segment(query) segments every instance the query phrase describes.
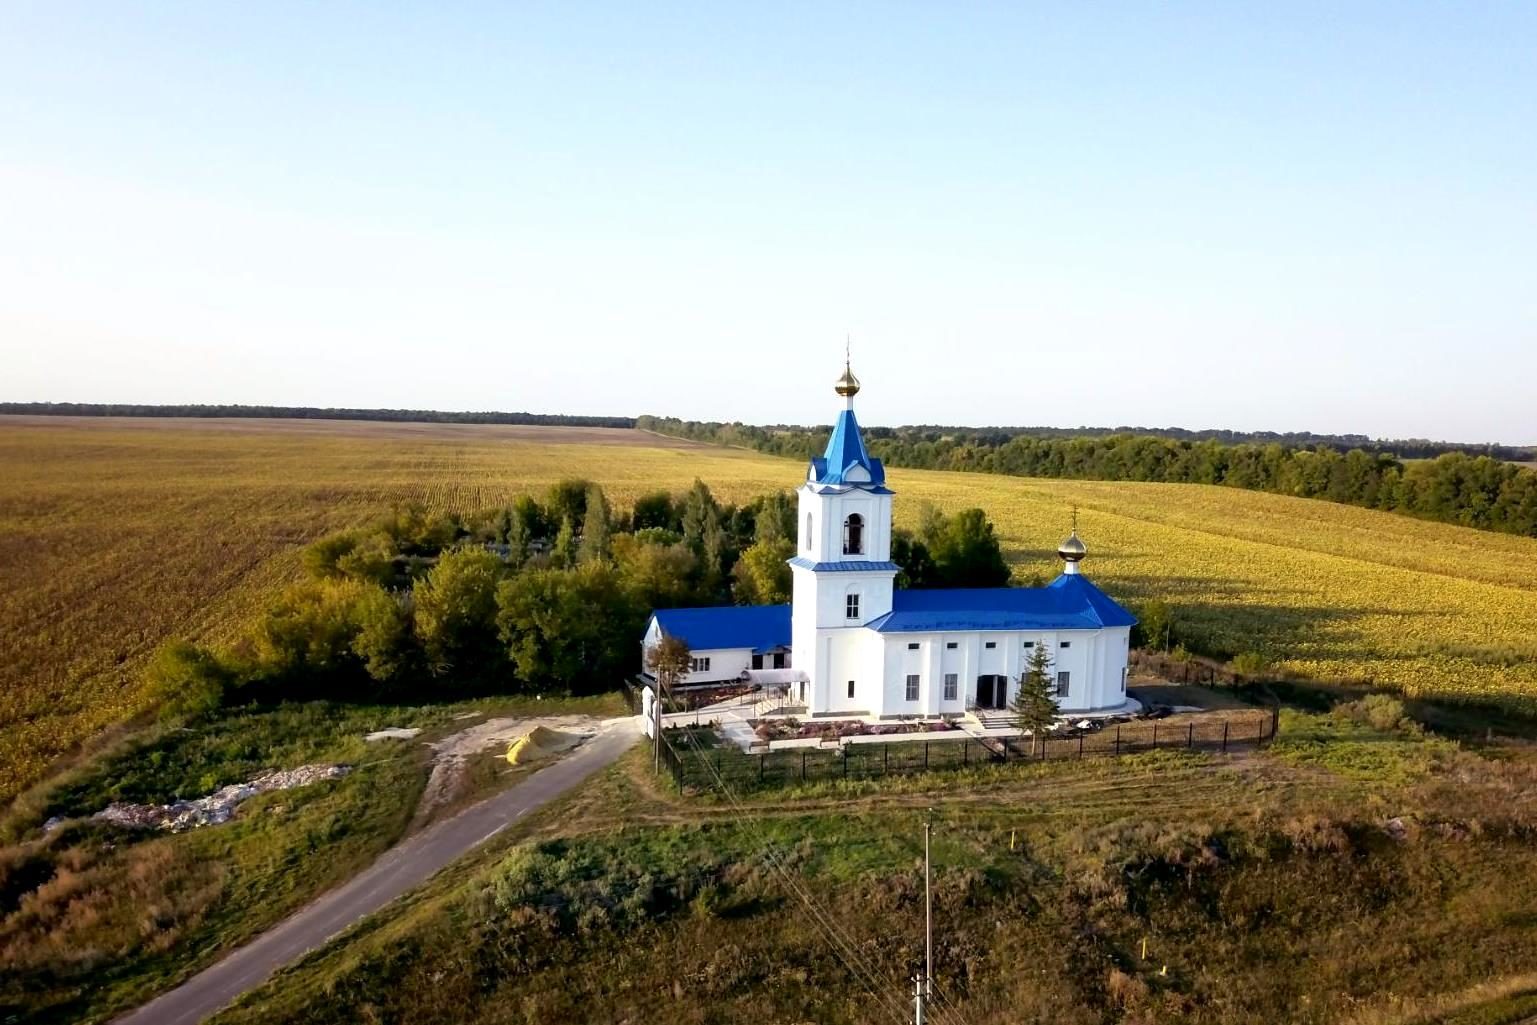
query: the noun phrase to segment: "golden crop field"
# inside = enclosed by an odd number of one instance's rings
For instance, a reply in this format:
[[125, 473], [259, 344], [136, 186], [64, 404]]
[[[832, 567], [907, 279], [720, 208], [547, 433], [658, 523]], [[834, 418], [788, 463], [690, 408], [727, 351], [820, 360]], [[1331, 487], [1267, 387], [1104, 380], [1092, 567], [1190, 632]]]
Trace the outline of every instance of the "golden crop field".
[[[369, 519], [400, 500], [469, 513], [573, 475], [597, 479], [620, 505], [647, 489], [683, 487], [699, 476], [726, 502], [799, 483], [802, 466], [752, 452], [706, 447], [629, 431], [313, 421], [118, 420], [0, 417], [0, 800], [9, 798], [73, 745], [146, 709], [138, 678], [146, 657], [169, 635], [216, 641], [236, 635], [273, 591], [298, 575], [298, 549], [321, 534]], [[951, 509], [980, 504], [998, 524], [1007, 554], [1023, 573], [1055, 573], [1054, 551], [1076, 503], [1090, 556], [1084, 570], [1118, 596], [1164, 596], [1184, 624], [1229, 651], [1265, 651], [1288, 668], [1327, 678], [1370, 679], [1416, 692], [1498, 698], [1514, 706], [1537, 707], [1537, 542], [1322, 503], [1213, 487], [1043, 480], [900, 469], [890, 473], [899, 521], [913, 521], [920, 499]]]

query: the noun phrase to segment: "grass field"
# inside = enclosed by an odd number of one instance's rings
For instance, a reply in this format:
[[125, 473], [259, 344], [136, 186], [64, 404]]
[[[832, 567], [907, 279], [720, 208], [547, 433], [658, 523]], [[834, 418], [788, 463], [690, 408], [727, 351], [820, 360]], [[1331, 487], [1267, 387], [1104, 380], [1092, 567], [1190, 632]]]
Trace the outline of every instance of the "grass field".
[[[113, 420], [0, 417], [0, 801], [12, 797], [72, 747], [146, 710], [138, 676], [148, 655], [169, 635], [214, 641], [233, 638], [278, 587], [299, 575], [297, 551], [319, 534], [368, 520], [397, 501], [418, 500], [433, 508], [473, 512], [571, 475], [597, 479], [619, 503], [654, 487], [682, 488], [699, 476], [725, 501], [797, 484], [803, 469], [795, 463], [744, 451], [710, 448], [634, 432], [586, 429], [305, 421]], [[924, 471], [891, 471], [899, 522], [913, 523], [919, 500], [988, 509], [1020, 574], [1055, 573], [1054, 548], [1076, 503], [1090, 554], [1085, 571], [1117, 595], [1169, 599], [1185, 631], [1220, 651], [1263, 651], [1287, 668], [1323, 677], [1380, 681], [1407, 690], [1537, 708], [1537, 542], [1323, 503], [1220, 488], [1024, 479]]]
[[[1537, 925], [1516, 883], [1537, 870], [1528, 836], [1533, 823], [1531, 750], [1519, 746], [1477, 754], [1415, 731], [1384, 733], [1329, 717], [1291, 711], [1276, 749], [1232, 760], [1170, 751], [1118, 760], [988, 768], [778, 795], [745, 803], [689, 799], [654, 781], [640, 749], [601, 779], [443, 875], [400, 906], [297, 964], [214, 1020], [223, 1025], [252, 1023], [641, 1021], [899, 1023], [922, 952], [922, 820], [934, 821], [936, 977], [943, 1000], [933, 1022], [1356, 1023], [1519, 1020], [1533, 995]], [[833, 926], [818, 925], [808, 900]]]

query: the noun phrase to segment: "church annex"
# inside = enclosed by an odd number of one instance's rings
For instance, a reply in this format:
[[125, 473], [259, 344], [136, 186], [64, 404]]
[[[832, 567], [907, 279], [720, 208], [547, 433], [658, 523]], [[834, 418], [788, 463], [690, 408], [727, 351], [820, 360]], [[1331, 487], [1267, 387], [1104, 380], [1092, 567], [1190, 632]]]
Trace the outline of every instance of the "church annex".
[[1079, 572], [1087, 550], [1074, 531], [1058, 548], [1064, 571], [1047, 586], [1028, 588], [901, 590], [893, 586], [899, 567], [891, 559], [893, 492], [885, 486], [884, 467], [867, 453], [852, 406], [860, 385], [848, 367], [834, 388], [845, 401], [824, 454], [812, 459], [798, 495], [798, 553], [791, 561], [792, 604], [658, 610], [651, 616], [643, 641], [643, 654], [665, 634], [682, 638], [690, 647], [694, 665], [683, 686], [743, 679], [788, 690], [788, 699], [809, 716], [939, 717], [1006, 708], [1035, 645], [1046, 646], [1051, 654], [1058, 706], [1065, 713], [1109, 712], [1125, 707], [1129, 634], [1136, 619]]

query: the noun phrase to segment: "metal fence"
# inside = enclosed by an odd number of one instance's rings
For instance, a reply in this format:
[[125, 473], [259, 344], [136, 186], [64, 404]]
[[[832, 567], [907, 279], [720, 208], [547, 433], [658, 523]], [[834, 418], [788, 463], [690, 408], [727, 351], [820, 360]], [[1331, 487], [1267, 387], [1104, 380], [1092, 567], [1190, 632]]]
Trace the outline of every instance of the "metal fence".
[[1066, 736], [916, 740], [845, 744], [840, 748], [803, 747], [751, 754], [670, 729], [664, 731], [663, 761], [679, 786], [713, 791], [723, 783], [736, 792], [828, 780], [858, 780], [905, 774], [962, 769], [975, 766], [1114, 757], [1162, 749], [1182, 749], [1221, 753], [1263, 746], [1274, 739], [1278, 717], [1265, 711], [1218, 717], [1188, 717], [1176, 722], [1142, 721]]

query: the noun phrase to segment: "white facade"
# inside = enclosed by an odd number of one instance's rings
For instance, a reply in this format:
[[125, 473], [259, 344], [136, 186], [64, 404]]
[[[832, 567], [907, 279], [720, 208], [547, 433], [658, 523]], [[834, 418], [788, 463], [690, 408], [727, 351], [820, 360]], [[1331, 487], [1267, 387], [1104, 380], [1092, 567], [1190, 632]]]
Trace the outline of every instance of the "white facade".
[[[791, 561], [790, 646], [798, 683], [793, 692], [811, 716], [937, 717], [962, 715], [973, 709], [1007, 709], [1034, 647], [1049, 651], [1059, 706], [1064, 713], [1105, 712], [1125, 706], [1131, 616], [1077, 573], [1085, 551], [1075, 532], [1058, 550], [1065, 563], [1063, 577], [1035, 591], [1001, 589], [955, 592], [897, 592], [893, 585], [899, 568], [891, 562], [892, 494], [885, 486], [883, 467], [866, 453], [851, 405], [859, 384], [847, 370], [837, 389], [849, 402], [836, 423], [824, 457], [813, 459], [798, 495], [797, 554]], [[753, 667], [753, 652], [765, 650], [756, 640], [753, 647], [694, 652], [711, 666], [691, 673], [686, 683], [724, 679]], [[655, 644], [662, 634], [654, 617], [644, 643]], [[741, 610], [720, 609], [723, 620]]]

